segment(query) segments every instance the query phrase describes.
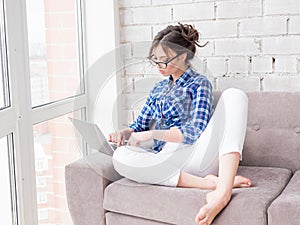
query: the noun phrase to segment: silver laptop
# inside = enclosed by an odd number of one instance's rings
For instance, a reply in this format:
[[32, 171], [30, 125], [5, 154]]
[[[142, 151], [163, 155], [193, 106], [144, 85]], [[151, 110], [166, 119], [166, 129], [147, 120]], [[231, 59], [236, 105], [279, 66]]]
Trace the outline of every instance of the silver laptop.
[[69, 117], [69, 118], [78, 132], [80, 133], [83, 138], [91, 148], [95, 149], [101, 152], [112, 156], [114, 151], [117, 147], [116, 143], [109, 142], [96, 124], [91, 123], [84, 121], [72, 118]]

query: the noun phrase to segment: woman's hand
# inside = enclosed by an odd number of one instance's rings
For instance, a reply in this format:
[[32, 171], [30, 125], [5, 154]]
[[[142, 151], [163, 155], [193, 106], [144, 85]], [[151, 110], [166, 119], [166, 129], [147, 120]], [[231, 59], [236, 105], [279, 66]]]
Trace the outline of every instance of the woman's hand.
[[117, 143], [117, 145], [119, 148], [122, 144], [123, 146], [124, 141], [129, 139], [129, 138], [134, 131], [134, 130], [130, 128], [126, 128], [121, 130], [120, 130], [109, 134], [109, 136], [108, 141], [112, 142]]
[[128, 141], [127, 145], [138, 146], [140, 146], [142, 142], [146, 142], [151, 140], [153, 139], [153, 135], [152, 131], [144, 131], [142, 132], [136, 132], [132, 133]]

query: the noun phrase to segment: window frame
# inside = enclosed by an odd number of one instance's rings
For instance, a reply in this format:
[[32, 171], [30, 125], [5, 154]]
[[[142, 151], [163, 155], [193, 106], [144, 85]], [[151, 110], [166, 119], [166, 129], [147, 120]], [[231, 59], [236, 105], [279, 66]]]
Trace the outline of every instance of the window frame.
[[[75, 96], [32, 108], [31, 103], [31, 92], [28, 43], [26, 13], [26, 1], [10, 0], [3, 0], [5, 15], [4, 14], [5, 24], [6, 47], [8, 54], [7, 61], [8, 74], [7, 79], [9, 83], [8, 90], [10, 98], [10, 106], [0, 111], [0, 137], [10, 134], [14, 137], [10, 146], [10, 153], [13, 157], [10, 160], [13, 165], [14, 177], [11, 182], [16, 184], [15, 192], [12, 193], [16, 199], [12, 203], [16, 209], [14, 216], [16, 220], [14, 225], [28, 224], [37, 225], [38, 223], [37, 193], [36, 180], [33, 133], [33, 127], [34, 125], [77, 110], [87, 108], [86, 82], [83, 82], [83, 93]], [[80, 77], [84, 79], [84, 73], [85, 65], [84, 54], [83, 15], [82, 0], [77, 0], [78, 28], [79, 51]]]
[[[90, 109], [94, 103], [90, 98], [96, 97], [89, 95], [95, 91], [88, 89], [94, 81], [90, 80], [85, 76], [88, 67], [94, 63], [93, 59], [98, 58], [106, 53], [106, 48], [102, 51], [103, 46], [107, 43], [101, 43], [101, 33], [88, 33], [87, 30], [99, 25], [101, 18], [99, 11], [109, 9], [115, 15], [113, 29], [110, 34], [114, 36], [115, 39], [110, 47], [114, 48], [119, 45], [119, 32], [117, 0], [114, 0], [103, 8], [102, 3], [97, 0], [93, 0], [86, 2], [83, 0], [77, 0], [78, 27], [79, 63], [80, 78], [85, 79], [82, 83], [83, 93], [78, 95], [32, 108], [31, 99], [31, 91], [29, 61], [29, 51], [27, 30], [26, 9], [26, 1], [12, 0], [0, 0], [3, 1], [5, 25], [5, 29], [7, 60], [7, 78], [8, 84], [7, 88], [10, 100], [10, 106], [0, 111], [0, 137], [6, 136], [12, 134], [13, 139], [9, 145], [10, 153], [10, 159], [13, 170], [13, 177], [11, 182], [15, 184], [14, 197], [15, 216], [16, 220], [14, 225], [28, 224], [37, 225], [38, 220], [37, 190], [35, 164], [33, 132], [33, 126], [38, 124], [69, 113], [78, 110], [82, 110], [83, 119], [93, 120], [93, 114]], [[119, 56], [116, 55], [115, 64], [119, 63]], [[89, 154], [92, 151], [84, 150], [85, 154]], [[102, 21], [103, 25], [107, 25], [106, 21]], [[116, 87], [121, 84], [116, 83]]]

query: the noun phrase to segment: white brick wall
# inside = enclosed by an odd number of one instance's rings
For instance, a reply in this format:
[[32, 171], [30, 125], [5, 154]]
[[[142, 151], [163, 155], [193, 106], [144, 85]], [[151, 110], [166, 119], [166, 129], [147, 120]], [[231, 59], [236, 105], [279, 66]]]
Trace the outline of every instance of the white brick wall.
[[189, 4], [175, 5], [173, 8], [173, 13], [174, 21], [198, 20], [205, 19], [213, 19], [214, 17], [214, 3], [212, 2], [207, 2], [205, 3], [195, 3]]
[[122, 27], [120, 31], [121, 36], [120, 38], [121, 42], [131, 42], [144, 41], [151, 40], [151, 28], [148, 26], [128, 26], [126, 27]]
[[228, 73], [233, 75], [242, 74], [247, 75], [249, 72], [249, 58], [247, 57], [241, 56], [243, 57], [235, 57], [233, 56], [229, 58], [228, 63]]
[[273, 71], [273, 58], [271, 57], [263, 56], [259, 56], [257, 57], [252, 57], [252, 73], [260, 73], [258, 74], [265, 73], [272, 73]]
[[195, 27], [200, 33], [201, 37], [206, 39], [211, 38], [217, 38], [232, 37], [236, 37], [237, 35], [237, 21], [235, 20], [215, 20], [211, 21], [205, 21], [194, 23]]
[[243, 18], [248, 17], [261, 16], [262, 14], [262, 7], [261, 0], [238, 0], [234, 1], [219, 1], [221, 2], [216, 1], [217, 8], [216, 9], [216, 17], [219, 18]]
[[210, 57], [209, 59], [208, 57], [206, 61], [207, 63], [206, 71], [209, 76], [216, 77], [221, 76], [226, 74], [228, 70], [228, 64], [226, 58], [222, 57]]
[[277, 37], [263, 38], [262, 43], [263, 41], [262, 48], [263, 54], [283, 55], [296, 54], [300, 55], [300, 36], [285, 36], [283, 37]]
[[260, 91], [260, 78], [258, 77], [221, 77], [216, 79], [216, 88], [218, 91], [222, 91], [228, 88], [233, 87], [241, 89], [245, 91], [245, 92], [254, 91]]
[[268, 17], [262, 18], [264, 17], [240, 20], [240, 28], [239, 33], [241, 37], [248, 36], [260, 36], [264, 35], [268, 36], [281, 35], [285, 34], [287, 31], [287, 21], [286, 17], [280, 16], [282, 17]]
[[277, 73], [285, 73], [296, 74], [297, 72], [297, 57], [295, 56], [276, 56], [275, 59], [274, 72]]
[[290, 17], [289, 22], [289, 29], [288, 27], [289, 32], [287, 33], [292, 34], [300, 34], [300, 16], [296, 16], [294, 17]]
[[264, 91], [280, 91], [295, 92], [299, 92], [300, 88], [300, 77], [266, 77], [262, 82], [262, 86]]
[[151, 4], [151, 0], [120, 0], [118, 1], [119, 7], [135, 7], [142, 6], [140, 7], [150, 6]]
[[282, 15], [287, 14], [300, 14], [300, 1], [298, 0], [265, 0], [265, 11], [264, 9], [265, 15], [271, 15], [278, 14]]
[[171, 20], [171, 8], [167, 6], [158, 6], [158, 7], [138, 8], [133, 8], [133, 19], [135, 24], [147, 24], [158, 23], [167, 22]]
[[[161, 0], [119, 0], [120, 32], [120, 39], [123, 44], [127, 44], [121, 53], [124, 63], [132, 62], [145, 59], [153, 38], [157, 33], [168, 25], [173, 25], [179, 22], [193, 24], [200, 33], [202, 44], [209, 40], [208, 45], [204, 48], [197, 48], [195, 67], [209, 78], [215, 90], [223, 90], [230, 87], [236, 87], [248, 91], [300, 91], [300, 0]], [[144, 78], [153, 77], [157, 79], [164, 79], [155, 69], [146, 64], [127, 66], [123, 72], [121, 85], [125, 86], [130, 82], [134, 83], [124, 90], [124, 96], [123, 107], [125, 111], [124, 118], [130, 120], [138, 115], [139, 110], [142, 106], [141, 96], [147, 96], [147, 92], [153, 86], [153, 82], [140, 83]], [[127, 120], [122, 124], [128, 124]]]
[[226, 39], [216, 40], [215, 43], [215, 49], [216, 55], [222, 55], [226, 56], [231, 55], [238, 55], [242, 56], [249, 55], [255, 55], [260, 54], [260, 40], [257, 40], [253, 38], [241, 38], [239, 39]]

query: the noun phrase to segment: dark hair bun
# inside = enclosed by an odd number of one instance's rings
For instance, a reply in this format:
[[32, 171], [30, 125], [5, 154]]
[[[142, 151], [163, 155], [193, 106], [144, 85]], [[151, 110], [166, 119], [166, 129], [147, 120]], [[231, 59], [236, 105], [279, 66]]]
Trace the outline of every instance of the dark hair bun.
[[180, 28], [180, 32], [183, 38], [192, 43], [197, 45], [198, 47], [199, 45], [198, 43], [199, 39], [199, 34], [198, 32], [193, 26], [188, 24], [184, 24], [178, 23]]
[[186, 61], [187, 61], [191, 60], [194, 56], [196, 51], [196, 46], [201, 47], [205, 47], [208, 42], [203, 45], [199, 45], [199, 34], [197, 30], [191, 25], [178, 23], [178, 25], [170, 25], [168, 26], [157, 34], [154, 39], [151, 46], [148, 57], [150, 58], [152, 54], [153, 48], [159, 45], [160, 44], [164, 47], [165, 47], [169, 48], [173, 50], [178, 54], [180, 54], [184, 52], [187, 52], [187, 56]]

